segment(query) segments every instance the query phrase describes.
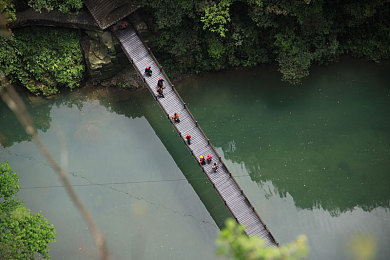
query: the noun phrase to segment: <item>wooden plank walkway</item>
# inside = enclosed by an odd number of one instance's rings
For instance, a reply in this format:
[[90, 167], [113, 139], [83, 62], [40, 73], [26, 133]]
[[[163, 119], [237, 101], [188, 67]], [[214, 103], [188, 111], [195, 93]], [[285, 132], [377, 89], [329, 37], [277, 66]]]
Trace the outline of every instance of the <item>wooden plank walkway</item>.
[[[212, 163], [202, 166], [199, 164], [203, 171], [222, 199], [227, 207], [235, 218], [237, 222], [243, 225], [247, 234], [251, 236], [256, 235], [266, 240], [267, 246], [278, 246], [278, 244], [249, 201], [227, 168], [203, 131], [177, 92], [153, 54], [137, 34], [133, 27], [130, 25], [128, 29], [116, 31], [115, 33], [121, 43], [122, 48], [143, 79], [147, 87], [155, 99], [160, 105], [166, 116], [170, 120], [177, 132], [188, 148], [195, 159], [199, 162], [199, 158], [202, 154], [206, 159], [206, 154], [211, 154], [213, 158]], [[164, 98], [157, 98], [157, 82], [160, 77], [165, 80], [164, 86], [168, 87], [164, 91]], [[144, 70], [147, 66], [151, 66], [154, 74], [150, 77], [143, 74]], [[180, 123], [175, 123], [170, 119], [174, 113], [178, 113], [180, 118]], [[188, 133], [192, 136], [191, 145], [188, 145], [185, 141], [185, 137]], [[221, 167], [214, 173], [212, 169], [212, 165], [215, 161]]]

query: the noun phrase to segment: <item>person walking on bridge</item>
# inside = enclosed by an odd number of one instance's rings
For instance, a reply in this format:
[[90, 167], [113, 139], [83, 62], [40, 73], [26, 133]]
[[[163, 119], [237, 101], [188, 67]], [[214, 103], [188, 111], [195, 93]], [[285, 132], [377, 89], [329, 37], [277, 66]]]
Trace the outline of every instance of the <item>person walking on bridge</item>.
[[203, 156], [200, 156], [200, 161], [199, 161], [202, 166], [206, 164], [205, 160]]
[[119, 28], [123, 30], [124, 29], [128, 28], [128, 24], [127, 21], [123, 20], [122, 20], [119, 25]]
[[206, 161], [207, 159], [207, 164], [210, 164], [212, 160], [212, 158], [211, 154], [207, 154]]
[[214, 165], [212, 167], [213, 172], [215, 173], [219, 167], [215, 162]]
[[171, 117], [175, 123], [180, 123], [180, 121], [178, 113], [173, 113], [175, 114]]
[[191, 140], [192, 136], [188, 134], [187, 134], [185, 138], [187, 141], [188, 145], [192, 144], [191, 143]]
[[158, 78], [157, 87], [163, 87], [163, 83], [164, 81], [160, 76], [159, 80]]
[[152, 71], [150, 66], [149, 66], [145, 68], [145, 72], [146, 76], [152, 77], [150, 76], [152, 76]]
[[164, 98], [163, 89], [165, 89], [165, 87], [158, 87], [157, 89], [157, 93], [159, 98]]

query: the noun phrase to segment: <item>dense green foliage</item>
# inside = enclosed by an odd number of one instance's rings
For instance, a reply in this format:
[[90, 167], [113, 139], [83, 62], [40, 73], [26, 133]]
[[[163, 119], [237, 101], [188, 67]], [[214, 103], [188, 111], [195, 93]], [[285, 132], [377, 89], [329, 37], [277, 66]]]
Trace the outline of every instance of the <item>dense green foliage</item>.
[[15, 20], [16, 16], [15, 15], [15, 8], [12, 2], [14, 1], [12, 0], [0, 0], [0, 25], [3, 27], [5, 24], [5, 22]]
[[20, 188], [18, 182], [19, 180], [17, 174], [13, 172], [8, 163], [0, 163], [0, 249], [0, 259], [31, 259], [38, 254], [47, 259], [51, 258], [48, 254], [49, 250], [48, 244], [55, 241], [55, 237], [56, 233], [53, 226], [39, 213], [32, 213], [24, 207], [23, 202], [17, 200], [15, 197]]
[[47, 10], [45, 11], [58, 10], [64, 13], [76, 12], [83, 7], [83, 0], [63, 0], [59, 1], [45, 0], [28, 0], [28, 5], [38, 11]]
[[154, 48], [167, 66], [170, 71], [179, 70], [183, 72], [196, 72], [222, 69], [227, 67], [244, 66], [250, 66], [277, 61], [284, 80], [296, 83], [309, 74], [310, 66], [314, 63], [322, 63], [332, 61], [344, 54], [367, 58], [376, 61], [390, 58], [390, 3], [386, 0], [358, 1], [324, 0], [295, 0], [291, 1], [269, 0], [225, 0], [219, 1], [169, 0], [165, 1], [151, 0], [142, 0], [142, 4], [147, 15], [144, 17], [152, 17], [148, 23], [157, 35], [157, 39]]
[[295, 260], [302, 259], [308, 255], [308, 249], [305, 236], [301, 236], [295, 241], [280, 247], [267, 247], [264, 240], [256, 236], [249, 237], [244, 232], [244, 227], [237, 224], [233, 219], [228, 219], [226, 222], [226, 227], [221, 231], [217, 240], [218, 248], [217, 254], [226, 256], [230, 259], [245, 260], [275, 260], [279, 259], [290, 260]]
[[62, 29], [32, 28], [14, 31], [15, 36], [11, 38], [0, 36], [0, 69], [10, 78], [11, 82], [19, 82], [27, 88], [30, 92], [37, 94], [50, 95], [58, 92], [58, 88], [63, 86], [72, 89], [79, 86], [83, 76], [84, 69], [83, 58], [80, 43], [80, 35], [77, 31]]

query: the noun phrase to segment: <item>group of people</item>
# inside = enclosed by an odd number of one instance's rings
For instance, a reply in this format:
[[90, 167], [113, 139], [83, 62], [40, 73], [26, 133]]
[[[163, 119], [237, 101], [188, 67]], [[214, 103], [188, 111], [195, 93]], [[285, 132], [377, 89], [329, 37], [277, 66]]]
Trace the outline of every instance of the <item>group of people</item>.
[[[163, 86], [164, 79], [161, 78], [161, 76], [158, 80], [157, 85], [157, 97], [161, 98], [165, 98], [164, 97], [163, 91], [166, 87]], [[152, 75], [152, 73], [151, 66], [149, 66], [145, 68], [145, 75], [149, 77], [153, 76]]]
[[[209, 164], [212, 162], [212, 156], [211, 154], [207, 154], [206, 159], [205, 160], [204, 156], [200, 156], [200, 158], [199, 162], [202, 166], [206, 165], [206, 161], [208, 165]], [[212, 167], [213, 172], [216, 172], [219, 167], [216, 162], [215, 164], [215, 161]]]
[[[157, 97], [162, 98], [164, 98], [163, 90], [167, 87], [162, 86], [164, 81], [161, 77], [158, 79], [157, 86]], [[206, 159], [202, 156], [200, 156], [200, 163], [203, 167], [206, 163], [209, 164], [212, 162], [212, 158], [211, 154], [207, 154]], [[176, 123], [180, 123], [180, 119], [178, 113], [174, 113], [174, 115], [170, 118]], [[152, 71], [150, 66], [149, 66], [145, 68], [145, 75], [151, 77], [152, 75]], [[192, 136], [188, 134], [187, 134], [185, 138], [189, 146], [191, 144], [191, 140]], [[219, 167], [215, 161], [212, 167], [213, 172], [216, 172]]]
[[113, 29], [114, 27], [114, 30], [123, 30], [127, 28], [128, 28], [129, 25], [127, 21], [126, 20], [122, 20], [118, 22], [114, 25]]
[[159, 78], [157, 85], [157, 94], [159, 98], [164, 98], [163, 89], [167, 88], [165, 87], [163, 87], [163, 81], [165, 81], [161, 78]]

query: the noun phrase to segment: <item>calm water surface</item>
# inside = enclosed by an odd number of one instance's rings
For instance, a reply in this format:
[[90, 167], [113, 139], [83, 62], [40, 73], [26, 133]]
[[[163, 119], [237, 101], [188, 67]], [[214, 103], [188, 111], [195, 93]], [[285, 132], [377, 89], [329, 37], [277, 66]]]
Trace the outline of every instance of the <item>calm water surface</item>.
[[351, 247], [365, 248], [371, 245], [376, 251], [376, 259], [390, 259], [390, 253], [390, 129], [390, 66], [346, 60], [327, 67], [314, 68], [310, 77], [299, 86], [290, 86], [280, 82], [278, 73], [272, 68], [260, 68], [248, 71], [232, 71], [210, 74], [183, 81], [177, 88], [210, 139], [225, 159], [228, 166], [242, 187], [277, 240], [282, 244], [294, 239], [300, 234], [307, 234], [312, 259], [352, 259]]
[[[111, 259], [215, 259], [215, 241], [219, 228], [158, 137], [148, 121], [165, 129], [160, 133], [172, 140], [175, 136], [171, 127], [146, 91], [136, 94], [125, 91], [104, 89], [84, 90], [66, 94], [49, 101], [28, 102], [29, 109], [39, 130], [40, 136], [56, 158], [68, 169], [70, 179], [75, 189], [92, 214], [96, 223], [107, 239]], [[19, 197], [35, 212], [42, 210], [42, 214], [54, 225], [58, 233], [57, 242], [51, 245], [50, 256], [54, 259], [98, 259], [97, 252], [87, 227], [44, 158], [24, 133], [8, 109], [0, 102], [0, 161], [8, 160], [12, 168], [19, 174], [21, 186]], [[175, 159], [186, 165], [188, 174], [202, 174], [186, 152], [181, 151]], [[207, 192], [205, 200], [218, 201], [213, 193]], [[205, 179], [199, 178], [194, 182], [194, 186], [205, 185]], [[181, 150], [182, 144], [178, 140], [173, 143]]]
[[[301, 234], [307, 235], [311, 252], [310, 259], [352, 259], [351, 247], [366, 248], [370, 244], [376, 251], [376, 259], [388, 259], [390, 255], [390, 118], [390, 66], [373, 64], [347, 60], [327, 67], [314, 68], [310, 76], [302, 85], [293, 87], [280, 82], [280, 76], [273, 67], [259, 68], [247, 71], [231, 71], [205, 75], [182, 81], [177, 87], [182, 96], [271, 231], [281, 244], [291, 241]], [[88, 206], [101, 230], [105, 233], [113, 259], [214, 259], [214, 241], [219, 228], [230, 215], [186, 149], [147, 92], [130, 93], [111, 89], [84, 89], [44, 102], [35, 102], [29, 106], [40, 135], [58, 160], [63, 160], [77, 191]], [[20, 176], [22, 188], [19, 194], [34, 211], [42, 210], [44, 215], [54, 224], [58, 233], [57, 242], [51, 246], [52, 259], [96, 259], [96, 252], [87, 228], [45, 161], [4, 106], [0, 109], [0, 160], [8, 160]]]

